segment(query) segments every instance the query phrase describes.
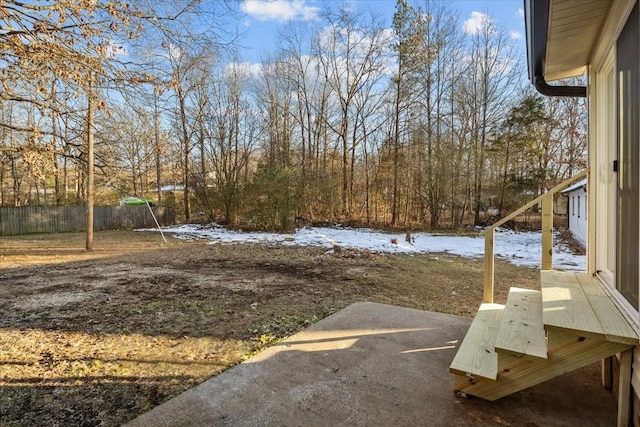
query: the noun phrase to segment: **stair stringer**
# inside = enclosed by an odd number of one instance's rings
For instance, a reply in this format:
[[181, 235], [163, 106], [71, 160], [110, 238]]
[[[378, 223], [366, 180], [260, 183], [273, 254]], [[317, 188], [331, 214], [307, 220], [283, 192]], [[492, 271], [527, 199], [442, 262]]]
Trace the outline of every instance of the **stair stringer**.
[[578, 335], [572, 332], [557, 330], [548, 330], [548, 356], [547, 360], [518, 357], [504, 353], [498, 353], [498, 375], [496, 381], [489, 381], [469, 376], [454, 375], [454, 392], [459, 395], [470, 395], [493, 401], [593, 363], [633, 347], [629, 344], [611, 342], [601, 338]]

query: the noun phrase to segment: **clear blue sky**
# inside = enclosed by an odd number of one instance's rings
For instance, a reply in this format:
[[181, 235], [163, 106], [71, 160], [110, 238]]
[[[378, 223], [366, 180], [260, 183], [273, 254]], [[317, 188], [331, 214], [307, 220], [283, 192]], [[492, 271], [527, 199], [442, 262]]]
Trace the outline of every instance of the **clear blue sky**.
[[[240, 29], [247, 32], [242, 44], [249, 48], [242, 52], [243, 59], [252, 62], [258, 62], [260, 57], [263, 53], [272, 51], [276, 38], [276, 33], [279, 26], [293, 20], [310, 22], [315, 20], [323, 8], [343, 5], [344, 4], [364, 10], [373, 9], [385, 18], [385, 24], [390, 26], [395, 9], [396, 1], [391, 0], [243, 0], [240, 6], [244, 15], [243, 21], [240, 25]], [[458, 12], [461, 26], [468, 25], [473, 25], [475, 21], [482, 19], [482, 14], [486, 14], [499, 25], [508, 31], [514, 42], [524, 52], [525, 47], [524, 34], [523, 0], [449, 0], [452, 9]], [[409, 4], [420, 7], [424, 2], [420, 0], [408, 0]]]

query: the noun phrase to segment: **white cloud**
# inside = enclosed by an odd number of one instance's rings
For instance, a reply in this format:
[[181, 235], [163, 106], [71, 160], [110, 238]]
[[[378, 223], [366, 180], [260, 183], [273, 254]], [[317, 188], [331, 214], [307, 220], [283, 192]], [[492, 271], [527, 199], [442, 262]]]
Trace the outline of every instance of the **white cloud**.
[[517, 16], [523, 18], [524, 18], [524, 10], [521, 8], [519, 8], [516, 13]]
[[518, 31], [511, 31], [510, 34], [511, 39], [516, 40], [518, 40], [522, 38], [522, 33]]
[[342, 6], [346, 11], [355, 12], [358, 10], [357, 0], [345, 0], [344, 2], [343, 0]]
[[492, 20], [489, 15], [481, 12], [473, 11], [469, 19], [465, 20], [463, 25], [463, 29], [465, 33], [473, 35], [477, 34], [488, 24], [492, 22]]
[[273, 20], [283, 22], [297, 19], [304, 20], [311, 20], [316, 19], [320, 10], [319, 7], [309, 5], [306, 0], [244, 0], [241, 6], [243, 12], [259, 20], [264, 21]]
[[263, 68], [262, 64], [246, 62], [231, 62], [227, 64], [225, 72], [230, 73], [235, 72], [245, 76], [256, 80], [260, 78], [263, 74]]

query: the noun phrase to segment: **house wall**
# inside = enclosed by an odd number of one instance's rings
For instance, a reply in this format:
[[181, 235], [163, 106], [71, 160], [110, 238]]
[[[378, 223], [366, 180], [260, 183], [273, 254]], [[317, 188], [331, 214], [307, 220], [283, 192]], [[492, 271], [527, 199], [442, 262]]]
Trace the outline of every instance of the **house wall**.
[[[593, 53], [589, 71], [589, 159], [590, 171], [588, 193], [588, 213], [589, 217], [587, 239], [588, 272], [597, 275], [607, 286], [613, 299], [635, 328], [640, 334], [639, 313], [616, 291], [615, 264], [616, 254], [615, 237], [616, 233], [615, 218], [616, 195], [615, 191], [617, 178], [612, 167], [613, 160], [617, 159], [616, 130], [617, 123], [615, 114], [617, 102], [614, 82], [615, 74], [615, 42], [631, 11], [635, 4], [635, 0], [614, 1]], [[632, 416], [633, 424], [640, 427], [640, 347], [636, 347], [633, 357], [631, 384], [632, 388]], [[618, 372], [618, 366], [614, 364], [613, 374], [616, 379]]]
[[566, 193], [568, 206], [568, 225], [569, 229], [575, 238], [586, 247], [587, 241], [587, 192], [581, 187]]

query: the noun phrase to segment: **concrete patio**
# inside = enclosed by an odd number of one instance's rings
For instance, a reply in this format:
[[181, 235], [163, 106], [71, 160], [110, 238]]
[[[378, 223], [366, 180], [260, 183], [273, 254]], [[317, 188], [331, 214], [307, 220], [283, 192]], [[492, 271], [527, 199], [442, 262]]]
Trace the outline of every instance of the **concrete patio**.
[[519, 426], [603, 426], [616, 424], [616, 402], [610, 394], [601, 388], [598, 365], [590, 366], [494, 402], [454, 397], [452, 389], [452, 376], [447, 369], [472, 319], [372, 303], [356, 303], [259, 354], [142, 415], [127, 425], [132, 427], [191, 426], [476, 426], [484, 425]]

